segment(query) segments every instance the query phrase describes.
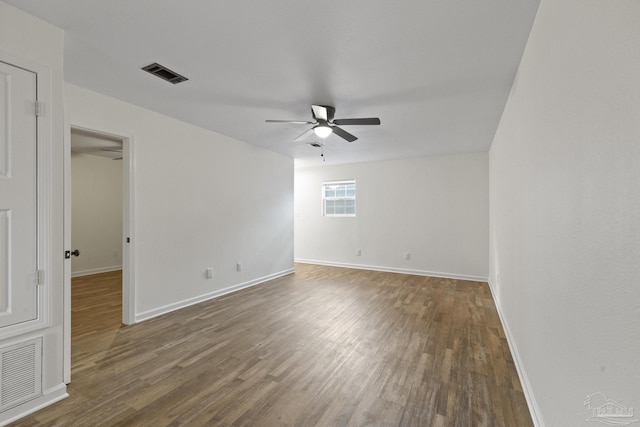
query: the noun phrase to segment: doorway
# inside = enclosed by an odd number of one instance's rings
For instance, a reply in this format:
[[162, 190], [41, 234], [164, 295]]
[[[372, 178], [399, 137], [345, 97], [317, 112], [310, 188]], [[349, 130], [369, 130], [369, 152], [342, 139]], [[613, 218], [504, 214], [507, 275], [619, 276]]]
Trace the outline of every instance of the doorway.
[[123, 234], [123, 144], [121, 139], [76, 129], [71, 129], [71, 274], [72, 278], [122, 270], [123, 266], [122, 250]]
[[[133, 136], [72, 124], [67, 127], [68, 132], [65, 138], [65, 241], [66, 257], [71, 258], [65, 265], [65, 383], [71, 382], [71, 276], [78, 279], [100, 273], [112, 275], [122, 269], [122, 299], [121, 322], [125, 324], [135, 324], [135, 301], [133, 233], [134, 203], [134, 145]], [[74, 201], [74, 197], [87, 199]]]

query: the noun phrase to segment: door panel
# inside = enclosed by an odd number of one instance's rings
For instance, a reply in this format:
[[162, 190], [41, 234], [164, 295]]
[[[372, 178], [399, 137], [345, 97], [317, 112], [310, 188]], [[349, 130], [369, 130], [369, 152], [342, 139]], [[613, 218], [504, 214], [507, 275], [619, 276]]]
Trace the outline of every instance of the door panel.
[[37, 98], [36, 74], [0, 61], [0, 328], [35, 319], [37, 315], [37, 292], [36, 283], [37, 257], [37, 139], [35, 108], [35, 102]]

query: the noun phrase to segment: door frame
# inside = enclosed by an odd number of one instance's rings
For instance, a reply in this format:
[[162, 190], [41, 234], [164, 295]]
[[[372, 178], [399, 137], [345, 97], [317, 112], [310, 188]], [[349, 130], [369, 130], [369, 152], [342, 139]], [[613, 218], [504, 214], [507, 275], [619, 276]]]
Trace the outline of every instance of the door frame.
[[[122, 140], [123, 146], [123, 206], [122, 279], [122, 322], [126, 325], [135, 324], [135, 276], [135, 142], [134, 135], [129, 133], [75, 122], [68, 119], [69, 115], [65, 105], [64, 165], [64, 242], [65, 250], [71, 250], [71, 130], [75, 129]], [[71, 262], [65, 262], [64, 271], [65, 302], [64, 317], [64, 381], [68, 384], [71, 380]]]

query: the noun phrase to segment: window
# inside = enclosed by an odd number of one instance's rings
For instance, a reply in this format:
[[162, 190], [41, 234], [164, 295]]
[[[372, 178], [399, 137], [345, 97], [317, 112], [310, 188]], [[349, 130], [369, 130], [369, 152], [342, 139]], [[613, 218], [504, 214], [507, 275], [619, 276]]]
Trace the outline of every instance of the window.
[[354, 180], [349, 181], [331, 182], [326, 182], [322, 184], [323, 190], [323, 216], [356, 216], [356, 184]]

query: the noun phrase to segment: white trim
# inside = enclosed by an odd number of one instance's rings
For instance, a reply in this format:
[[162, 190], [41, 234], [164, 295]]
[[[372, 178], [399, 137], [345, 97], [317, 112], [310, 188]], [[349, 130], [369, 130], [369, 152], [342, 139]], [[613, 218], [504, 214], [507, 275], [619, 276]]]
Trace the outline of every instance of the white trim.
[[123, 213], [123, 263], [126, 262], [127, 268], [123, 270], [123, 301], [122, 322], [127, 325], [135, 323], [136, 290], [135, 273], [135, 247], [136, 243], [135, 236], [135, 164], [136, 160], [135, 151], [134, 135], [132, 134], [123, 139], [123, 179], [125, 183], [123, 188], [124, 192], [123, 197], [124, 208]]
[[[71, 176], [70, 153], [71, 149], [70, 132], [71, 129], [69, 121], [70, 116], [63, 85], [63, 196], [63, 246], [64, 250], [71, 249]], [[63, 264], [63, 379], [64, 383], [69, 384], [71, 380], [71, 291], [70, 287], [71, 279], [71, 263], [70, 259], [64, 259]]]
[[500, 302], [495, 291], [493, 282], [489, 278], [488, 283], [490, 289], [507, 341], [523, 390], [524, 395], [535, 427], [545, 427], [540, 409], [535, 398], [532, 387], [530, 383], [527, 375], [515, 341], [506, 321], [502, 310]]
[[122, 270], [122, 265], [116, 265], [118, 266], [114, 266], [98, 268], [85, 270], [76, 271], [71, 273], [71, 277], [78, 277], [109, 272], [115, 271]]
[[174, 303], [146, 311], [136, 315], [136, 322], [140, 322], [146, 320], [177, 310], [225, 295], [263, 283], [294, 273], [296, 269], [292, 268], [235, 285], [230, 286], [220, 290], [215, 291]]
[[32, 70], [37, 73], [37, 100], [43, 106], [44, 112], [37, 116], [37, 167], [38, 227], [38, 270], [44, 270], [44, 282], [48, 288], [46, 292], [40, 287], [39, 303], [43, 305], [40, 311], [43, 321], [47, 326], [51, 326], [51, 313], [52, 309], [50, 299], [51, 289], [53, 285], [52, 264], [53, 256], [51, 252], [51, 244], [50, 237], [52, 233], [51, 221], [52, 209], [53, 180], [52, 151], [52, 119], [53, 109], [51, 104], [52, 100], [51, 70], [47, 67]]
[[391, 267], [356, 264], [338, 262], [315, 260], [299, 259], [297, 258], [293, 261], [297, 263], [322, 265], [358, 269], [397, 273], [444, 278], [459, 280], [475, 281], [480, 282], [487, 282], [488, 277], [459, 274], [443, 272], [439, 272], [420, 270], [406, 269]]
[[38, 411], [44, 408], [68, 397], [65, 384], [61, 383], [45, 391], [42, 396], [25, 403], [19, 406], [6, 411], [1, 415], [9, 417], [0, 421], [0, 426], [6, 426], [28, 415]]

